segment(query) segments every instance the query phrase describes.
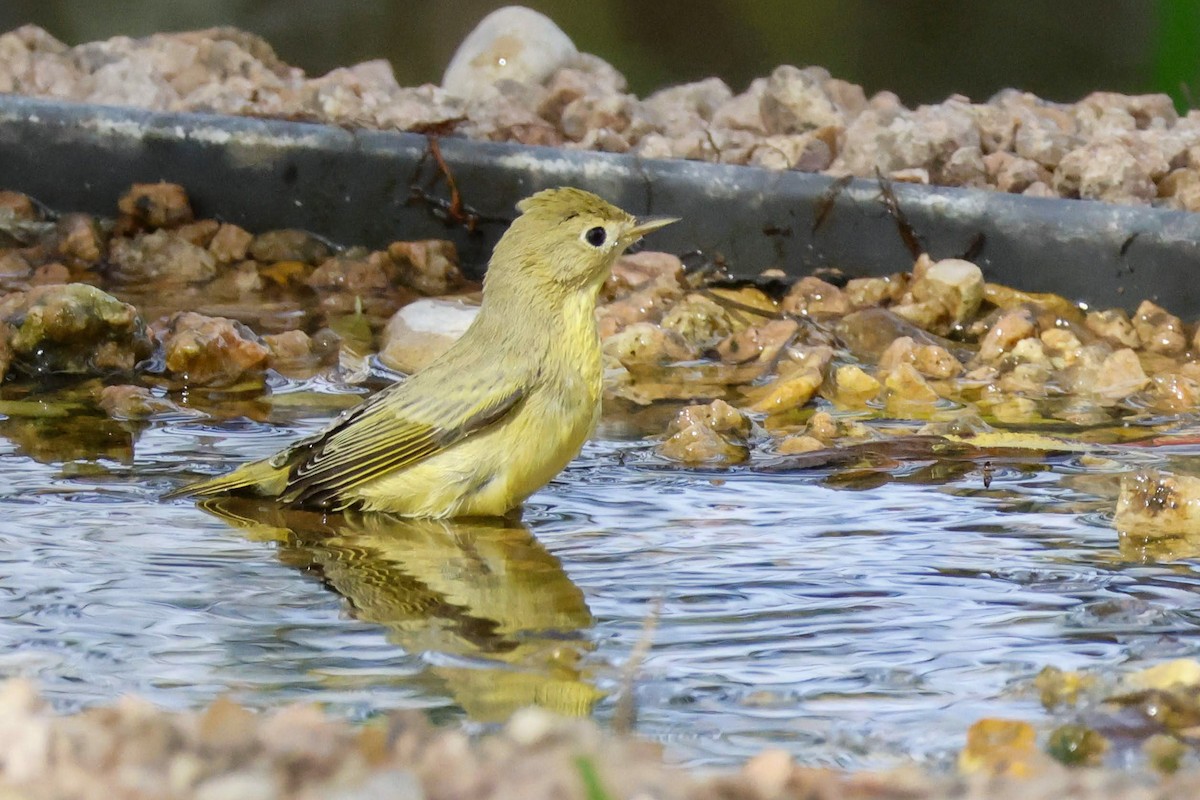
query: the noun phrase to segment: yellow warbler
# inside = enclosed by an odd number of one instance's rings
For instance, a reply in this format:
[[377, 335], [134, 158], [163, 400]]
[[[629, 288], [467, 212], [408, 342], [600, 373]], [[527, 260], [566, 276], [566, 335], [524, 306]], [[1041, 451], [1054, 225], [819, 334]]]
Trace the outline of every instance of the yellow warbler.
[[244, 465], [228, 474], [177, 490], [172, 495], [246, 494], [274, 498], [287, 505], [337, 510], [351, 507], [421, 517], [504, 515], [558, 473], [579, 451], [599, 418], [601, 389], [601, 353], [595, 314], [597, 294], [617, 257], [634, 241], [675, 219], [638, 219], [592, 194], [572, 187], [541, 191], [518, 204], [521, 214], [497, 243], [485, 277], [482, 307], [469, 329], [445, 354], [411, 377], [384, 390], [338, 417], [330, 426], [271, 457]]

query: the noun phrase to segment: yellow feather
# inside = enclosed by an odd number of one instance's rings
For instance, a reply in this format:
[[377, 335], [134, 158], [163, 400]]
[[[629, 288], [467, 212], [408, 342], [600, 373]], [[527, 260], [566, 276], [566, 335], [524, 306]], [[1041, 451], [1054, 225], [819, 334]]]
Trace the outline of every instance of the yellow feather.
[[294, 506], [339, 509], [353, 507], [427, 517], [505, 514], [559, 472], [579, 451], [599, 417], [601, 361], [595, 314], [597, 294], [618, 255], [640, 236], [672, 220], [642, 222], [590, 193], [567, 188], [542, 191], [519, 203], [521, 213], [496, 246], [485, 281], [483, 303], [476, 320], [450, 350], [424, 370], [346, 413], [323, 431], [274, 456], [172, 493], [207, 496], [229, 493], [255, 494]]

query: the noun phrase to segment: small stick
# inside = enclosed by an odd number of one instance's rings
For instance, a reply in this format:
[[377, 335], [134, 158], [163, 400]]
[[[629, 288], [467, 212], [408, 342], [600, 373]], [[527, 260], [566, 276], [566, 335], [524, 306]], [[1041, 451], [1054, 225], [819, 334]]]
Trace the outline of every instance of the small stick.
[[[418, 200], [434, 208], [435, 215], [447, 222], [464, 226], [469, 233], [474, 233], [482, 219], [480, 214], [471, 209], [464, 203], [453, 174], [441, 152], [437, 136], [429, 135], [427, 156], [432, 156], [439, 170], [428, 182], [425, 191], [417, 186], [415, 174], [410, 188], [413, 200]], [[445, 178], [450, 191], [450, 198], [448, 202], [435, 197], [428, 191], [437, 181], [439, 177]]]
[[814, 221], [810, 232], [815, 233], [823, 225], [832, 211], [838, 198], [853, 179], [854, 175], [848, 174], [837, 179], [821, 194], [815, 205]]
[[612, 725], [613, 731], [619, 734], [630, 734], [635, 727], [637, 714], [634, 686], [642, 663], [652, 647], [654, 634], [660, 617], [664, 598], [660, 593], [655, 599], [643, 622], [642, 632], [638, 642], [634, 645], [622, 670], [620, 694], [613, 714]]
[[445, 177], [451, 194], [450, 204], [447, 211], [453, 221], [465, 225], [469, 233], [474, 231], [478, 222], [478, 215], [466, 209], [452, 172], [446, 163], [440, 149], [439, 139], [431, 135], [428, 139], [431, 152], [439, 168]]
[[881, 200], [885, 208], [896, 223], [902, 240], [913, 258], [917, 258], [925, 251], [924, 247], [914, 229], [907, 219], [901, 208], [892, 186], [892, 182], [885, 177], [880, 170], [876, 168], [876, 176], [880, 186], [881, 194]]

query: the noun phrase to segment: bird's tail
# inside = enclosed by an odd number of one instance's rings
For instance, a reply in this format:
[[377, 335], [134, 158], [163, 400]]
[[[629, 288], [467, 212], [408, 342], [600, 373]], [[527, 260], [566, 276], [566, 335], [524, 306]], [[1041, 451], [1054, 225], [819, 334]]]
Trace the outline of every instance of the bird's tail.
[[206, 497], [231, 494], [252, 495], [263, 497], [277, 497], [286, 487], [288, 470], [288, 466], [277, 467], [272, 465], [269, 460], [261, 460], [248, 463], [224, 475], [207, 479], [172, 490], [163, 495], [164, 499], [187, 496]]

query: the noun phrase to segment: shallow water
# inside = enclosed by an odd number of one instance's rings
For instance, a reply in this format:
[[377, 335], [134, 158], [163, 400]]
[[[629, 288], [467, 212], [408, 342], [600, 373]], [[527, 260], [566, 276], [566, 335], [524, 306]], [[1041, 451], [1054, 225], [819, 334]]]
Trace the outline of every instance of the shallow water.
[[[915, 461], [887, 471], [672, 470], [610, 423], [561, 477], [532, 498], [521, 523], [409, 523], [381, 516], [289, 514], [243, 502], [205, 511], [186, 500], [161, 503], [158, 494], [190, 476], [263, 455], [322, 424], [351, 389], [318, 383], [281, 385], [262, 422], [181, 417], [134, 427], [97, 417], [11, 416], [0, 425], [0, 676], [32, 675], [58, 707], [71, 710], [135, 692], [167, 707], [195, 707], [225, 692], [255, 707], [296, 700], [318, 701], [355, 719], [395, 708], [426, 708], [438, 719], [497, 720], [530, 701], [569, 713], [611, 718], [625, 663], [654, 607], [661, 602], [653, 647], [637, 672], [637, 730], [667, 743], [676, 759], [703, 764], [730, 764], [770, 744], [785, 747], [805, 763], [879, 767], [911, 757], [947, 765], [972, 722], [987, 715], [1046, 721], [1029, 681], [1043, 667], [1125, 669], [1200, 651], [1200, 576], [1194, 556], [1162, 564], [1120, 547], [1109, 518], [1117, 485], [1112, 472], [1081, 466], [1077, 457], [1031, 454], [996, 462], [988, 490], [976, 463]], [[1122, 460], [1187, 466], [1200, 447], [1125, 452]]]

